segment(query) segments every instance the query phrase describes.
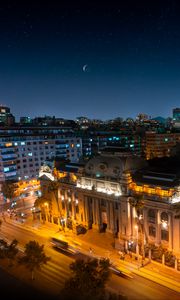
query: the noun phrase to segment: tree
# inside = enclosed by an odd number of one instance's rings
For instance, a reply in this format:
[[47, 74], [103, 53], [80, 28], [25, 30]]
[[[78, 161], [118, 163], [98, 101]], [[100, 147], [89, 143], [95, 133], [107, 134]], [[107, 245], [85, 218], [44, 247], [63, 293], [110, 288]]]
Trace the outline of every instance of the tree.
[[6, 258], [6, 252], [8, 245], [6, 241], [2, 239], [0, 241], [0, 259], [2, 259]]
[[12, 266], [13, 265], [13, 261], [15, 258], [18, 252], [19, 251], [17, 247], [18, 242], [15, 238], [11, 243], [10, 246], [9, 244], [6, 250], [5, 255], [9, 260], [9, 266]]
[[15, 185], [12, 181], [7, 181], [3, 182], [1, 190], [4, 196], [5, 197], [11, 200], [15, 197], [16, 186]]
[[104, 299], [105, 293], [105, 286], [109, 278], [111, 273], [109, 268], [110, 264], [108, 259], [102, 259], [98, 261], [97, 259], [89, 259], [88, 261], [78, 260], [70, 264], [70, 269], [72, 273], [72, 277], [65, 282], [64, 288], [61, 293], [65, 298], [69, 300], [73, 299], [85, 300], [83, 299], [89, 300], [94, 299], [92, 300], [97, 300]]
[[19, 259], [19, 263], [22, 264], [23, 264], [30, 270], [31, 274], [31, 279], [34, 280], [34, 273], [37, 268], [38, 271], [38, 269], [40, 270], [42, 265], [47, 263], [50, 259], [50, 257], [47, 257], [45, 254], [44, 249], [44, 245], [39, 245], [39, 243], [35, 241], [29, 241], [25, 246], [25, 255]]

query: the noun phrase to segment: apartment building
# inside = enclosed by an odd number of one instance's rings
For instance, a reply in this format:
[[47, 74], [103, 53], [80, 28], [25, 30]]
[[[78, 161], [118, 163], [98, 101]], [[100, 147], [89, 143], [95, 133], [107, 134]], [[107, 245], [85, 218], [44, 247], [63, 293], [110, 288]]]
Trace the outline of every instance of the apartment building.
[[2, 182], [6, 180], [24, 180], [38, 177], [39, 168], [43, 165], [44, 161], [54, 157], [67, 159], [72, 162], [77, 162], [82, 154], [82, 145], [81, 138], [76, 138], [72, 132], [65, 128], [51, 127], [46, 128], [40, 127], [16, 127], [6, 128], [2, 127], [0, 130], [0, 181]]
[[150, 132], [146, 132], [145, 145], [145, 155], [148, 160], [156, 157], [160, 158], [161, 157], [170, 157], [172, 154], [173, 149], [180, 143], [180, 133], [162, 133], [162, 134], [151, 131]]

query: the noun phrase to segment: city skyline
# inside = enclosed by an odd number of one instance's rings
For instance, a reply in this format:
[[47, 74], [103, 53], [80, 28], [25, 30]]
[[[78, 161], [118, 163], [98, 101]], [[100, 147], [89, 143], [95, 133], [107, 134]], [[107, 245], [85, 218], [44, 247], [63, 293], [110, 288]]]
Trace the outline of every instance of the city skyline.
[[179, 58], [180, 42], [179, 38], [180, 26], [179, 17], [180, 13], [177, 1], [161, 1], [141, 3], [128, 0], [124, 3], [99, 4], [95, 3], [77, 3], [61, 1], [61, 3], [41, 4], [24, 4], [19, 5], [13, 1], [6, 4], [2, 4], [0, 8], [0, 20], [1, 28], [0, 32], [1, 42], [0, 71], [0, 102], [8, 106], [16, 117], [25, 116], [35, 117], [45, 115], [50, 115], [74, 120], [77, 116], [86, 116], [92, 118], [105, 120], [120, 117], [126, 118], [130, 117], [135, 118], [140, 112], [155, 117], [159, 116], [166, 117], [172, 116], [172, 109], [179, 106], [180, 90], [179, 86], [180, 76], [180, 62]]

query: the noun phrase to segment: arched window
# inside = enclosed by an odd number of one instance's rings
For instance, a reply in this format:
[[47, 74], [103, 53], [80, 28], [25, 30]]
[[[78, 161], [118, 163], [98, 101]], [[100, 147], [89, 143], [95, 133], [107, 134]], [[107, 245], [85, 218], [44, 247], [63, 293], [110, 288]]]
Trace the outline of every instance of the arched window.
[[164, 221], [168, 222], [168, 214], [166, 212], [162, 212], [161, 215], [161, 222]]
[[154, 209], [149, 209], [148, 212], [148, 221], [151, 223], [155, 223], [156, 221], [156, 213]]
[[149, 236], [156, 237], [156, 228], [153, 226], [149, 226]]

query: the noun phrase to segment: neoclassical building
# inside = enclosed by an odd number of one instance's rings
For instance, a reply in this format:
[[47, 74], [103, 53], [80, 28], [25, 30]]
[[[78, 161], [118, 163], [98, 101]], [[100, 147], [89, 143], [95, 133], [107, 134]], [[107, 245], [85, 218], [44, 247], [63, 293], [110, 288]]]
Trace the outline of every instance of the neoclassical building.
[[[56, 223], [73, 228], [80, 223], [89, 229], [93, 228], [101, 232], [108, 231], [114, 235], [117, 248], [122, 248], [137, 247], [139, 239], [145, 245], [149, 243], [157, 245], [164, 245], [168, 250], [172, 250], [175, 255], [180, 255], [180, 219], [176, 218], [176, 212], [173, 206], [180, 201], [180, 187], [178, 169], [171, 173], [149, 167], [146, 161], [138, 157], [126, 155], [122, 156], [109, 154], [101, 154], [89, 160], [85, 165], [71, 164], [67, 164], [58, 171], [56, 169], [54, 180], [58, 182], [58, 199], [59, 211], [53, 213], [52, 220]], [[132, 204], [134, 199], [141, 199], [143, 204], [139, 209]], [[41, 173], [41, 182], [45, 178], [50, 178], [46, 172]]]

